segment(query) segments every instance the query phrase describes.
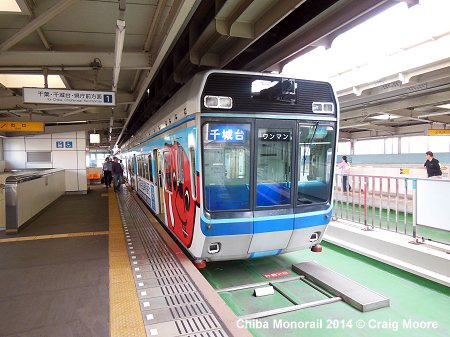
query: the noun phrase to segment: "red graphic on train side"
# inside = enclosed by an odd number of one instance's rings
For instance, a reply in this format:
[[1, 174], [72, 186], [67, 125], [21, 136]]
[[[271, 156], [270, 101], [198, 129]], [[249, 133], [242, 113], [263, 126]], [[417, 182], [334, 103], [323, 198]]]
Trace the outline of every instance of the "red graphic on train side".
[[[193, 199], [191, 179], [191, 167], [187, 156], [181, 144], [176, 142], [172, 145], [165, 144], [163, 153], [164, 157], [164, 173], [165, 181], [164, 192], [165, 206], [168, 226], [185, 246], [189, 248], [192, 242], [195, 220], [195, 215], [197, 202]], [[197, 182], [196, 186], [198, 186], [199, 178], [197, 174], [195, 174]]]

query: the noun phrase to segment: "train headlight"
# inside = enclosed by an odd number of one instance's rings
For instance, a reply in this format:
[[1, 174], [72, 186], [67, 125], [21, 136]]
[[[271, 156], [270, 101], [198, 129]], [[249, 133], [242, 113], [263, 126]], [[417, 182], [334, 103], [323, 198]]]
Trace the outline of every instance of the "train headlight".
[[232, 99], [231, 97], [219, 96], [209, 96], [209, 95], [204, 97], [204, 106], [208, 108], [212, 108], [231, 109], [232, 107]]
[[232, 98], [230, 97], [219, 96], [219, 107], [225, 109], [231, 109], [232, 107]]
[[205, 96], [204, 99], [204, 103], [205, 107], [212, 108], [218, 108], [219, 104], [219, 97], [217, 96]]
[[314, 113], [333, 114], [334, 112], [334, 103], [330, 102], [313, 102], [312, 105], [312, 112]]

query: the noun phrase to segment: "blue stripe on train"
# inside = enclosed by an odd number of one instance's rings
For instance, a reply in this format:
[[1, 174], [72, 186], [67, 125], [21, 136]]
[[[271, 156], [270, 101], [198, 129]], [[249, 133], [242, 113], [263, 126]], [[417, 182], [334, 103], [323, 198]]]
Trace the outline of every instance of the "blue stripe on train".
[[249, 234], [271, 232], [288, 230], [305, 228], [309, 227], [320, 226], [328, 224], [331, 218], [332, 209], [330, 208], [327, 210], [301, 214], [295, 214], [266, 217], [261, 217], [253, 219], [254, 218], [229, 219], [211, 220], [207, 219], [202, 213], [200, 220], [202, 233], [206, 236], [215, 236], [232, 235]]

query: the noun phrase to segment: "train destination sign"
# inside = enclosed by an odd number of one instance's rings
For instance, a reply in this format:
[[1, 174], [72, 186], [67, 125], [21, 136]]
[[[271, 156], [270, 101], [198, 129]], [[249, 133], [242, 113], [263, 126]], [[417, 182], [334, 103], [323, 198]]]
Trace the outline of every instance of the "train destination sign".
[[44, 123], [42, 122], [11, 122], [3, 121], [1, 122], [0, 123], [0, 133], [1, 131], [8, 132], [44, 132]]
[[115, 92], [111, 91], [95, 91], [55, 89], [38, 88], [23, 88], [24, 103], [50, 104], [73, 105], [102, 106], [115, 106]]
[[247, 131], [244, 127], [232, 125], [214, 125], [209, 129], [208, 136], [208, 140], [214, 141], [229, 142], [245, 142], [247, 139]]

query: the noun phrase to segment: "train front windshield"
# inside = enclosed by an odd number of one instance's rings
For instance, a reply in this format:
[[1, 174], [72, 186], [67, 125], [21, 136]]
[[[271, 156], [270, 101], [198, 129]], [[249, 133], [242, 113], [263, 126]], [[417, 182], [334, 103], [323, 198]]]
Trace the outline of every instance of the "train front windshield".
[[204, 195], [205, 207], [209, 212], [220, 211], [237, 211], [300, 207], [308, 205], [308, 209], [317, 205], [317, 209], [326, 209], [330, 203], [335, 141], [335, 124], [328, 122], [310, 122], [262, 120], [258, 119], [251, 123], [206, 122], [202, 127], [203, 149]]
[[329, 200], [331, 190], [333, 159], [334, 155], [333, 151], [335, 135], [333, 126], [321, 125], [316, 123], [312, 125], [304, 124], [299, 126], [298, 145], [298, 182], [297, 205], [305, 205], [317, 203], [324, 203]]

